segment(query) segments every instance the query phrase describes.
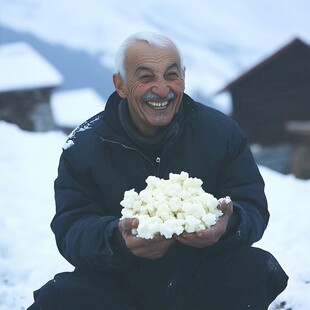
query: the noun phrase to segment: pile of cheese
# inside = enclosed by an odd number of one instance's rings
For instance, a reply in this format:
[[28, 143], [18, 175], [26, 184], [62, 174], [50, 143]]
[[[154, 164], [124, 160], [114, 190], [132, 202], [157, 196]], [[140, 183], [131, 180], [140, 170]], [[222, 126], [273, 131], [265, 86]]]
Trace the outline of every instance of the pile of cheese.
[[[197, 178], [191, 178], [187, 172], [182, 172], [179, 174], [170, 173], [168, 180], [150, 176], [146, 179], [147, 187], [138, 194], [134, 189], [125, 192], [124, 197], [120, 204], [123, 206], [121, 219], [130, 218], [139, 218], [139, 224], [137, 228], [133, 230], [133, 234], [146, 239], [151, 239], [158, 233], [162, 235], [166, 238], [171, 238], [173, 234], [179, 235], [184, 232], [191, 233], [208, 228], [216, 223], [218, 218], [224, 213], [217, 208], [220, 202], [211, 194], [204, 191], [202, 187], [202, 180]], [[230, 201], [229, 197], [225, 197], [227, 203]]]

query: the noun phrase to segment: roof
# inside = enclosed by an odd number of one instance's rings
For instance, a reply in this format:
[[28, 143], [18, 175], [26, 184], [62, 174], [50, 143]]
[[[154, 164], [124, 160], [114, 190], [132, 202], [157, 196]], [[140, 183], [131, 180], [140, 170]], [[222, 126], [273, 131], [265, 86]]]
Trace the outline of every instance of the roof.
[[63, 91], [54, 93], [51, 98], [51, 107], [55, 123], [60, 127], [71, 128], [73, 129], [92, 116], [104, 110], [106, 102], [102, 99], [98, 93], [91, 88], [82, 88], [82, 89]]
[[310, 52], [310, 46], [300, 39], [299, 38], [295, 38], [289, 43], [268, 57], [258, 64], [242, 74], [239, 77], [228, 84], [222, 89], [218, 92], [218, 93], [232, 89], [235, 86], [240, 82], [244, 80], [248, 77], [253, 74], [257, 71], [269, 64], [273, 61], [280, 56], [284, 54], [289, 50], [293, 48], [299, 47], [308, 48]]
[[49, 87], [56, 87], [62, 84], [63, 78], [59, 72], [43, 57], [34, 49], [26, 43], [22, 42], [13, 43], [0, 45], [0, 66], [1, 70], [0, 79], [0, 92], [6, 92]]
[[285, 125], [285, 130], [291, 135], [297, 139], [297, 140], [305, 142], [310, 143], [310, 122], [309, 120], [305, 120], [303, 121], [288, 121]]

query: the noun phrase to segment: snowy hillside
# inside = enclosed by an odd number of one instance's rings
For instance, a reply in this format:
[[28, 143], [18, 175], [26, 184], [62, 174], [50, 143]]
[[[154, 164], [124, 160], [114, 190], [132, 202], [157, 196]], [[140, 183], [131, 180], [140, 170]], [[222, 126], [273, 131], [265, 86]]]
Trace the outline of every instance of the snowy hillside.
[[220, 89], [227, 83], [235, 78], [244, 71], [271, 54], [297, 36], [310, 43], [310, 21], [308, 17], [310, 10], [310, 0], [277, 0], [273, 1], [265, 0], [255, 0], [251, 1], [239, 0], [232, 1], [224, 0], [198, 0], [194, 1], [176, 0], [136, 0], [132, 2], [108, 0], [75, 1], [73, 6], [71, 0], [22, 0], [18, 1], [2, 0], [0, 6], [0, 24], [21, 31], [31, 33], [47, 41], [82, 50], [101, 56], [101, 60], [104, 65], [113, 68], [115, 52], [120, 43], [130, 34], [140, 31], [153, 31], [165, 34], [175, 40], [183, 52], [187, 69], [186, 74], [186, 91], [190, 93], [196, 91], [209, 96]]

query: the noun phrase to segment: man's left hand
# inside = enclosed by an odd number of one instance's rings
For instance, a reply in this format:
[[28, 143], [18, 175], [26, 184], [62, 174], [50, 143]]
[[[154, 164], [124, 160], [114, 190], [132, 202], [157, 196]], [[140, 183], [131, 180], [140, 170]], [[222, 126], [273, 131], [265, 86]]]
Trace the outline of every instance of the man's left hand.
[[228, 223], [230, 217], [233, 212], [233, 202], [226, 203], [224, 200], [223, 202], [219, 204], [218, 208], [223, 212], [223, 215], [218, 219], [217, 223], [209, 228], [192, 233], [183, 232], [180, 236], [176, 235], [173, 237], [180, 242], [186, 245], [198, 248], [203, 248], [207, 246], [210, 246], [216, 243], [221, 237], [225, 233]]

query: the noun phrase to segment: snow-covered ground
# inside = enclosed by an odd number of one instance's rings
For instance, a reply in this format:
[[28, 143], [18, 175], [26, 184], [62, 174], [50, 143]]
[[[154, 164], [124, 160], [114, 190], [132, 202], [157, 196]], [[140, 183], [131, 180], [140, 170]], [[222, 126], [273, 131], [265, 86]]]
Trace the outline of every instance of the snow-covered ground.
[[[310, 0], [252, 0], [195, 0], [137, 0], [133, 1], [97, 0], [81, 1], [61, 0], [0, 0], [0, 25], [31, 33], [47, 41], [102, 55], [102, 63], [112, 68], [114, 55], [119, 44], [129, 35], [135, 32], [148, 30], [166, 34], [176, 41], [183, 52], [186, 66], [186, 92], [198, 91], [208, 96], [221, 88], [240, 74], [268, 56], [297, 36], [310, 43]], [[33, 133], [21, 131], [15, 126], [0, 121], [0, 310], [24, 309], [32, 302], [32, 292], [51, 278], [56, 272], [73, 269], [58, 253], [49, 225], [54, 212], [53, 183], [56, 176], [58, 159], [65, 137], [61, 132]], [[287, 309], [310, 310], [310, 279], [308, 223], [307, 211], [310, 182], [279, 174], [264, 167], [259, 167], [266, 182], [266, 191], [270, 206], [271, 218], [269, 226], [263, 238], [257, 245], [273, 253], [290, 276], [288, 287], [272, 305], [271, 310], [285, 300]]]
[[[0, 122], [0, 139], [1, 143], [0, 162], [1, 179], [0, 184], [0, 310], [7, 310], [25, 309], [32, 301], [32, 291], [38, 288], [59, 272], [73, 269], [71, 265], [64, 260], [58, 252], [49, 225], [54, 213], [53, 182], [56, 176], [58, 161], [65, 138], [61, 132], [37, 133], [31, 133], [20, 130], [14, 125]], [[310, 190], [310, 181], [299, 180], [291, 176], [285, 176], [263, 167], [259, 167], [266, 183], [266, 193], [270, 204], [271, 220], [264, 237], [257, 245], [273, 253], [282, 265], [290, 277], [288, 288], [284, 291], [274, 303], [273, 306], [282, 302], [287, 302], [287, 309], [310, 310], [310, 272], [309, 259], [310, 255], [309, 238], [307, 232], [309, 225], [309, 219], [306, 215], [308, 206], [308, 197]]]

